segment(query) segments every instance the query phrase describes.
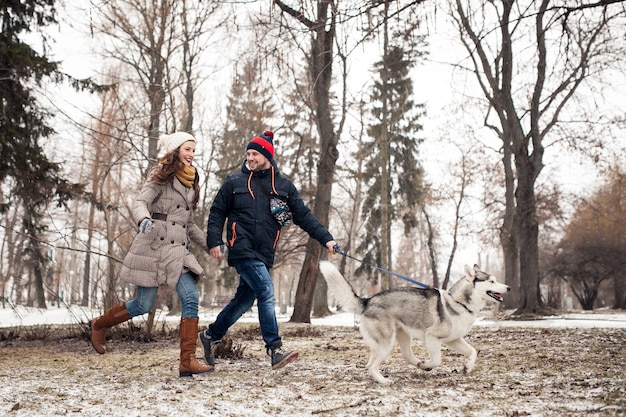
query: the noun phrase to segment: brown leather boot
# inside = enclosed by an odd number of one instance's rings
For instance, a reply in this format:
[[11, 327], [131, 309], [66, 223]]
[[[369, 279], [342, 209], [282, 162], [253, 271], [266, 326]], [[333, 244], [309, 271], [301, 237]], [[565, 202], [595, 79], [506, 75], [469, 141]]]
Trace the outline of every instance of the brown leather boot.
[[198, 333], [198, 318], [189, 318], [183, 317], [181, 319], [179, 331], [180, 335], [180, 353], [179, 376], [182, 377], [190, 377], [194, 374], [210, 372], [214, 370], [214, 366], [206, 366], [198, 362], [196, 356], [196, 349]]
[[99, 354], [104, 354], [106, 350], [106, 331], [107, 329], [130, 319], [124, 302], [121, 302], [114, 306], [103, 315], [97, 318], [92, 319], [91, 324], [91, 341], [94, 348]]

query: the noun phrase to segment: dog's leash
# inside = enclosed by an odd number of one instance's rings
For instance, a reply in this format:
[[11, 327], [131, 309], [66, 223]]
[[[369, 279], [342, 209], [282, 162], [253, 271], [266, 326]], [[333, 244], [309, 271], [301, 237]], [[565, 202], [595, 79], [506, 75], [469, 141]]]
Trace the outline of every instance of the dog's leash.
[[424, 288], [430, 289], [434, 289], [436, 287], [419, 282], [407, 277], [388, 270], [380, 267], [376, 265], [370, 264], [364, 261], [351, 256], [341, 250], [337, 243], [333, 248], [334, 251], [346, 257], [354, 260], [361, 263], [389, 274]]

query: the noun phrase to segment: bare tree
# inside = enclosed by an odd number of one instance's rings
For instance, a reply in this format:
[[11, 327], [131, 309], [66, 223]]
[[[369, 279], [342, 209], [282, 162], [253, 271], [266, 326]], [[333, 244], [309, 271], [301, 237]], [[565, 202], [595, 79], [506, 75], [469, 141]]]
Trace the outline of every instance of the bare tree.
[[[158, 138], [161, 133], [172, 130], [194, 131], [194, 94], [201, 80], [198, 69], [202, 52], [207, 49], [212, 28], [209, 23], [220, 3], [215, 1], [204, 2], [191, 6], [189, 1], [160, 0], [150, 3], [137, 0], [124, 0], [106, 4], [99, 29], [108, 41], [105, 55], [121, 65], [119, 84], [125, 87], [119, 89], [124, 96], [123, 100], [127, 107], [123, 123], [116, 123], [121, 133], [117, 136], [129, 138], [131, 146], [136, 150], [137, 162], [145, 174], [150, 162], [157, 160]], [[148, 319], [146, 333], [150, 337], [154, 316], [154, 309]], [[147, 153], [143, 150], [146, 135], [148, 139]], [[217, 27], [223, 22], [223, 16], [214, 22]]]
[[[24, 252], [23, 248], [25, 243], [26, 236], [19, 232], [19, 222], [21, 218], [21, 214], [19, 210], [6, 210], [7, 201], [3, 201], [3, 215], [0, 225], [4, 230], [2, 244], [2, 248], [0, 252], [2, 262], [0, 263], [2, 274], [2, 278], [0, 284], [2, 291], [0, 295], [4, 308], [6, 300], [13, 300], [14, 303], [19, 304], [22, 302], [22, 293], [23, 287], [22, 276], [24, 268], [24, 264], [22, 260]], [[6, 289], [10, 281], [12, 281], [12, 290], [11, 294], [6, 294]]]
[[[333, 60], [333, 46], [335, 37], [337, 8], [332, 0], [322, 0], [318, 2], [314, 20], [307, 18], [300, 10], [292, 8], [280, 0], [275, 0], [275, 4], [284, 12], [301, 23], [311, 32], [312, 38], [310, 70], [312, 72], [311, 79], [315, 80], [312, 90], [314, 99], [316, 119], [320, 140], [320, 157], [317, 170], [317, 189], [315, 197], [315, 204], [312, 211], [322, 224], [328, 224], [332, 187], [336, 161], [338, 157], [337, 148], [338, 138], [335, 133], [335, 129], [330, 106]], [[309, 239], [307, 243], [306, 257], [299, 278], [294, 311], [290, 321], [294, 322], [309, 323], [312, 305], [318, 274], [318, 264], [322, 255], [322, 248], [316, 240]]]
[[[105, 55], [121, 63], [126, 69], [134, 72], [139, 84], [135, 86], [141, 88], [144, 94], [136, 97], [145, 98], [146, 105], [138, 101], [135, 105], [140, 109], [148, 108], [141, 113], [147, 115], [147, 122], [141, 123], [145, 128], [148, 138], [148, 150], [147, 155], [150, 160], [155, 160], [157, 155], [158, 138], [161, 131], [161, 123], [163, 119], [163, 110], [166, 98], [165, 84], [168, 61], [172, 60], [177, 46], [173, 38], [174, 1], [168, 0], [160, 0], [151, 4], [136, 0], [122, 0], [122, 1], [107, 3], [103, 14], [100, 29], [109, 41]], [[123, 71], [120, 76], [126, 76]]]
[[[333, 81], [333, 63], [335, 56], [335, 44], [339, 20], [342, 15], [337, 1], [329, 0], [320, 0], [308, 10], [309, 2], [298, 2], [298, 6], [291, 6], [280, 0], [274, 0], [274, 4], [285, 14], [306, 28], [311, 38], [311, 47], [308, 53], [310, 77], [313, 83], [310, 88], [316, 123], [319, 136], [319, 159], [317, 167], [317, 186], [314, 199], [313, 214], [324, 224], [328, 224], [333, 179], [335, 172], [338, 155], [337, 148], [339, 132], [333, 119], [331, 86]], [[291, 318], [292, 322], [310, 322], [310, 314], [318, 277], [318, 264], [322, 254], [322, 247], [315, 241], [309, 238], [306, 248], [306, 255], [299, 279], [294, 312]], [[368, 16], [372, 9], [381, 6], [382, 3], [371, 3], [366, 2], [350, 5], [352, 11], [358, 16]], [[399, 4], [390, 17], [422, 1]]]
[[[107, 254], [107, 264], [106, 283], [102, 286], [105, 310], [119, 302], [117, 273], [120, 267], [120, 261], [130, 246], [132, 235], [135, 231], [130, 221], [129, 208], [126, 197], [127, 193], [124, 178], [129, 171], [127, 167], [130, 161], [128, 143], [119, 137], [120, 131], [115, 128], [115, 121], [121, 117], [119, 109], [124, 107], [124, 99], [113, 92], [101, 95], [101, 108], [99, 116], [90, 139], [89, 147], [93, 150], [91, 189], [92, 200], [87, 224], [88, 238], [86, 245], [83, 291], [96, 283], [91, 283], [91, 256], [93, 244], [93, 232], [101, 229], [107, 247], [101, 250]], [[97, 227], [95, 216], [97, 212], [102, 214], [101, 226]], [[133, 189], [138, 181], [137, 178], [132, 184]], [[82, 297], [87, 298], [85, 292]]]
[[626, 226], [623, 221], [626, 190], [624, 186], [626, 177], [619, 167], [609, 175], [608, 182], [601, 187], [589, 198], [584, 200], [579, 204], [571, 222], [567, 225], [565, 237], [560, 241], [555, 255], [549, 262], [548, 270], [550, 275], [555, 276], [567, 282], [584, 310], [592, 310], [600, 293], [601, 285], [606, 281], [613, 281], [614, 296], [613, 307], [620, 308], [624, 298], [624, 275], [626, 271], [626, 261], [623, 256], [626, 250]]
[[[505, 257], [509, 262], [515, 259], [516, 241], [520, 259], [521, 297], [518, 313], [541, 313], [544, 309], [540, 294], [539, 257], [538, 245], [539, 235], [539, 224], [537, 215], [536, 182], [543, 168], [545, 147], [553, 128], [562, 120], [564, 112], [580, 86], [590, 75], [609, 55], [612, 38], [611, 29], [614, 21], [624, 13], [624, 8], [604, 6], [589, 14], [580, 13], [573, 18], [574, 12], [555, 7], [550, 9], [550, 0], [523, 2], [509, 0], [482, 3], [477, 7], [476, 3], [456, 0], [453, 17], [458, 26], [462, 41], [469, 55], [472, 70], [488, 104], [485, 114], [485, 125], [492, 129], [502, 141], [504, 158], [510, 153], [515, 170], [506, 170], [508, 187], [515, 184], [515, 213], [511, 213], [510, 200], [502, 231], [503, 248], [508, 251]], [[523, 71], [519, 70], [523, 51], [535, 50]], [[508, 266], [507, 273], [512, 274], [515, 268]], [[557, 43], [552, 41], [557, 34], [561, 40]], [[513, 276], [506, 276], [509, 283]], [[506, 195], [511, 196], [509, 187]], [[509, 160], [505, 159], [505, 169]]]
[[472, 183], [474, 174], [477, 170], [477, 166], [476, 161], [472, 159], [473, 149], [462, 150], [462, 155], [460, 163], [455, 168], [450, 168], [455, 178], [458, 182], [458, 186], [451, 187], [451, 191], [452, 195], [445, 197], [452, 201], [454, 209], [454, 219], [452, 227], [452, 241], [443, 282], [440, 288], [447, 289], [450, 282], [452, 265], [458, 248], [458, 240], [460, 231], [465, 220], [465, 215], [464, 206], [468, 197], [467, 195], [468, 189]]

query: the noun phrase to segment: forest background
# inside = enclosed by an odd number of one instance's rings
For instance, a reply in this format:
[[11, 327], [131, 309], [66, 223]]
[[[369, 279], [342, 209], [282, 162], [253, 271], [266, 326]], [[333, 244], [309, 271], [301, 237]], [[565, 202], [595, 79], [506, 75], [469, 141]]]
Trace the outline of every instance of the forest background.
[[[117, 280], [117, 270], [137, 230], [129, 214], [130, 205], [158, 151], [158, 134], [184, 129], [198, 138], [195, 166], [201, 171], [202, 195], [196, 221], [204, 228], [213, 196], [226, 175], [240, 168], [248, 139], [268, 128], [275, 132], [278, 168], [295, 182], [316, 216], [329, 228], [344, 251], [366, 262], [339, 257], [342, 269], [361, 295], [404, 284], [368, 265], [376, 265], [445, 289], [466, 263], [476, 263], [514, 288], [504, 305], [521, 315], [546, 314], [561, 308], [625, 308], [626, 237], [624, 175], [626, 9], [623, 1], [375, 1], [154, 1], [126, 0], [95, 2], [37, 0], [3, 5], [3, 67], [0, 74], [3, 113], [0, 176], [2, 194], [0, 287], [3, 306], [60, 304], [108, 307], [119, 300], [132, 298], [133, 287]], [[281, 307], [293, 306], [292, 322], [307, 322], [328, 312], [328, 297], [316, 267], [324, 251], [293, 224], [283, 231], [273, 274]], [[201, 283], [202, 304], [214, 305], [234, 292], [237, 280], [232, 269], [196, 251], [208, 275]], [[177, 312], [176, 298], [164, 290], [158, 306]]]

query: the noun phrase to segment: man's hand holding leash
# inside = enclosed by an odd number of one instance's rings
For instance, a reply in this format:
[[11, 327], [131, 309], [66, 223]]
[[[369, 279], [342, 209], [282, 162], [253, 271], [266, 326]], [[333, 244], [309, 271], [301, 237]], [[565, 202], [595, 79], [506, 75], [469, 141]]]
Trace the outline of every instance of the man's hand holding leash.
[[339, 247], [336, 241], [332, 240], [328, 242], [325, 245], [327, 249], [329, 254], [334, 254], [339, 253]]

